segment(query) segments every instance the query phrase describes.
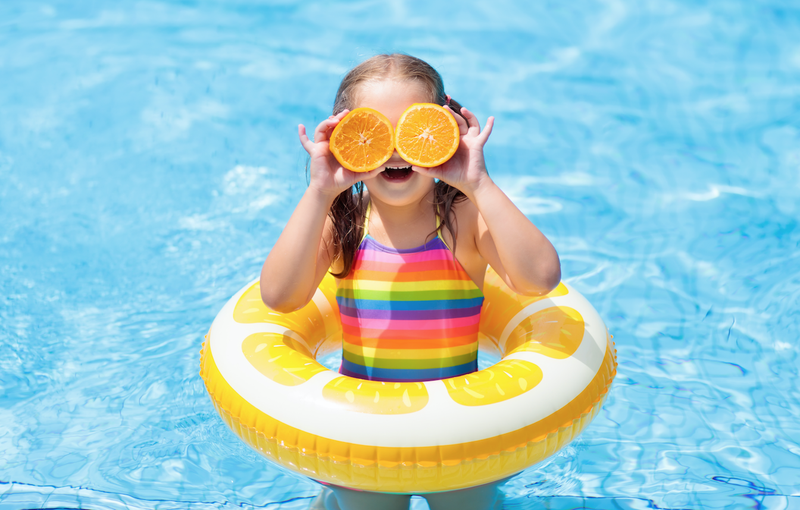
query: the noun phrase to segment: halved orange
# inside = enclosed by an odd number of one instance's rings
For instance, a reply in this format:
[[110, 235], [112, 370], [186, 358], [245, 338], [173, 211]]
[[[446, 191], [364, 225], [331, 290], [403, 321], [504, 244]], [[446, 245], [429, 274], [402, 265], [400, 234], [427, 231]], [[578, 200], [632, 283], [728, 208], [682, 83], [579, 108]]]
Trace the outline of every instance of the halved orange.
[[424, 167], [434, 167], [442, 164], [451, 158], [457, 150], [460, 140], [460, 135], [458, 125], [450, 112], [438, 105], [429, 103], [418, 103], [412, 105], [404, 111], [399, 120], [395, 132], [395, 147], [399, 155], [405, 160], [413, 165]]
[[328, 148], [340, 164], [345, 168], [355, 172], [367, 172], [380, 166], [392, 156], [394, 149], [393, 126], [386, 117], [378, 111], [368, 108], [356, 108], [347, 114], [333, 130]]

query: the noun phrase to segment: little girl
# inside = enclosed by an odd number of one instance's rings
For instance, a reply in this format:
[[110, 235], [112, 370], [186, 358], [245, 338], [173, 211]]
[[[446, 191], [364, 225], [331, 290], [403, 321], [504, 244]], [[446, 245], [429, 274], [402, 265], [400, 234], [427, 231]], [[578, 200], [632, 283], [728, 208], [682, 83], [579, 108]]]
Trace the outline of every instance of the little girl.
[[[560, 259], [551, 243], [500, 190], [487, 173], [483, 150], [495, 120], [491, 116], [482, 132], [476, 116], [446, 95], [439, 73], [423, 60], [400, 54], [374, 56], [347, 73], [337, 93], [332, 116], [318, 124], [312, 141], [301, 124], [298, 137], [310, 157], [310, 184], [261, 269], [261, 297], [267, 306], [281, 312], [295, 311], [308, 303], [328, 270], [337, 278], [337, 296], [344, 330], [342, 373], [355, 377], [387, 381], [420, 381], [458, 376], [477, 370], [478, 326], [485, 272], [489, 264], [512, 290], [523, 295], [540, 295], [551, 291], [560, 281]], [[332, 130], [352, 108], [368, 107], [383, 113], [395, 126], [405, 108], [415, 103], [436, 103], [452, 110], [462, 136], [455, 156], [435, 169], [411, 166], [396, 153], [382, 166], [367, 173], [354, 173], [342, 167], [328, 149]], [[317, 506], [331, 510], [408, 509], [410, 496], [374, 493], [334, 487], [320, 495]], [[497, 498], [496, 483], [469, 489], [425, 495], [432, 510], [492, 508]]]

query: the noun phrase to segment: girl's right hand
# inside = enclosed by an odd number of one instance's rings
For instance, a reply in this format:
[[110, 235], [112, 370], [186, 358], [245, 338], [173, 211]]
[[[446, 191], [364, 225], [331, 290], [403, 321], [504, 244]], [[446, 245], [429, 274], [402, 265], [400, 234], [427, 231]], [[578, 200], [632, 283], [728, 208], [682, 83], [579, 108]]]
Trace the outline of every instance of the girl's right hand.
[[315, 130], [313, 141], [308, 138], [305, 126], [301, 124], [298, 127], [298, 132], [301, 143], [310, 156], [310, 186], [325, 195], [335, 196], [346, 190], [358, 182], [376, 177], [381, 170], [377, 169], [367, 172], [353, 172], [341, 166], [329, 149], [329, 141], [333, 130], [350, 110], [344, 110], [336, 116], [332, 116], [320, 123]]

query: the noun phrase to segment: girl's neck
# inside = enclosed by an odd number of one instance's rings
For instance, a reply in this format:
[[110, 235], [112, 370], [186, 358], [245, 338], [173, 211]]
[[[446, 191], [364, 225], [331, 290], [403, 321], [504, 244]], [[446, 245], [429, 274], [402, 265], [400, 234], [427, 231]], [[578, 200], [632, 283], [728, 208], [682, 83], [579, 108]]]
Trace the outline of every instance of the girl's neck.
[[369, 234], [378, 242], [392, 248], [399, 249], [415, 248], [424, 244], [430, 237], [436, 226], [435, 215], [433, 210], [431, 193], [424, 196], [421, 200], [407, 205], [397, 206], [370, 199], [370, 212], [368, 230]]

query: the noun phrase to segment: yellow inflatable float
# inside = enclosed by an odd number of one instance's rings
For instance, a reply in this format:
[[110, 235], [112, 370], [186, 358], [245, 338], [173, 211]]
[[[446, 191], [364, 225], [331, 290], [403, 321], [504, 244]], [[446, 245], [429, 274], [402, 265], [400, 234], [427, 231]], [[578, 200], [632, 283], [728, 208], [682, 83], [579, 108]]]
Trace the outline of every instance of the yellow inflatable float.
[[242, 440], [275, 463], [319, 481], [362, 490], [416, 494], [460, 489], [503, 479], [549, 457], [575, 438], [597, 414], [616, 373], [616, 351], [603, 321], [585, 298], [563, 282], [547, 296], [529, 297], [517, 295], [490, 269], [486, 277], [479, 335], [481, 348], [503, 357], [498, 363], [477, 372], [449, 379], [412, 383], [377, 382], [347, 377], [323, 367], [316, 359], [342, 347], [334, 277], [326, 276], [310, 304], [295, 312], [282, 315], [267, 308], [261, 301], [258, 280], [244, 287], [225, 305], [213, 323], [201, 352], [201, 374], [218, 414]]

